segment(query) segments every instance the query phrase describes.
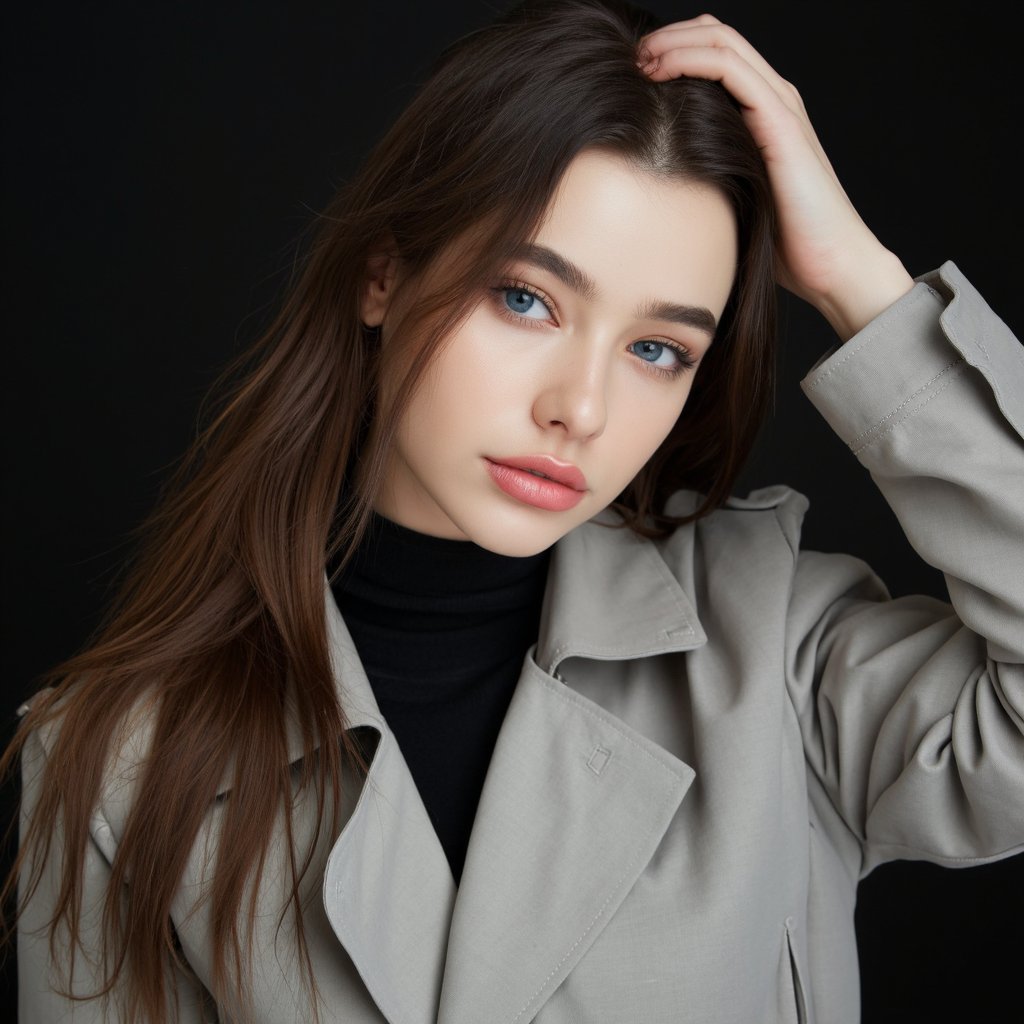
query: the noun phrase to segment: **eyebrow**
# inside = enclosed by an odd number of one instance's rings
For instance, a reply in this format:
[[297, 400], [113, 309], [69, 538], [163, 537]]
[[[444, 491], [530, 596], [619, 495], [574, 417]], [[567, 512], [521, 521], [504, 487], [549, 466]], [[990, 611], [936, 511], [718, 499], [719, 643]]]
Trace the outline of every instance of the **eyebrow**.
[[[591, 301], [597, 297], [598, 289], [592, 278], [578, 266], [554, 250], [542, 245], [526, 242], [513, 253], [513, 258], [527, 262], [549, 272], [586, 300]], [[707, 307], [651, 299], [636, 309], [635, 316], [639, 319], [650, 319], [671, 322], [699, 329], [713, 338], [717, 328], [716, 318]]]

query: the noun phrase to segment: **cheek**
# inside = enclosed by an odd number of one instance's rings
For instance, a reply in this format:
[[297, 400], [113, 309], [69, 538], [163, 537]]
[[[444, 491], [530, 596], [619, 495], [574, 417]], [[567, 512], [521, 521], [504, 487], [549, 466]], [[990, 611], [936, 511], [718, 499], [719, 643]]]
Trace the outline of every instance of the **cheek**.
[[639, 393], [635, 389], [623, 401], [623, 415], [619, 422], [616, 441], [618, 460], [623, 466], [623, 472], [630, 478], [641, 469], [672, 430], [683, 408], [690, 389], [689, 380], [675, 389], [668, 387], [661, 393], [655, 388]]
[[441, 407], [440, 416], [485, 422], [495, 419], [504, 410], [519, 406], [529, 398], [532, 378], [543, 371], [532, 365], [522, 345], [514, 345], [516, 339], [505, 337], [501, 324], [479, 314], [473, 316], [440, 355], [432, 368], [429, 379], [426, 383], [433, 405]]
[[462, 332], [438, 356], [426, 373], [410, 405], [403, 415], [400, 431], [404, 446], [415, 449], [434, 448], [439, 444], [451, 448], [472, 444], [500, 405], [501, 393], [500, 366], [482, 343], [474, 343]]

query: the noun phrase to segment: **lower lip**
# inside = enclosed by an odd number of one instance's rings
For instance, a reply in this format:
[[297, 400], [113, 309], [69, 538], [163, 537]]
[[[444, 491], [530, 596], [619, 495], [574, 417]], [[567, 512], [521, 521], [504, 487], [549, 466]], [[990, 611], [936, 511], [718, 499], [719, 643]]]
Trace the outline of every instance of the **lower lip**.
[[510, 496], [528, 505], [550, 511], [564, 511], [575, 507], [582, 499], [585, 493], [549, 479], [543, 478], [526, 471], [485, 459], [489, 473], [499, 488]]

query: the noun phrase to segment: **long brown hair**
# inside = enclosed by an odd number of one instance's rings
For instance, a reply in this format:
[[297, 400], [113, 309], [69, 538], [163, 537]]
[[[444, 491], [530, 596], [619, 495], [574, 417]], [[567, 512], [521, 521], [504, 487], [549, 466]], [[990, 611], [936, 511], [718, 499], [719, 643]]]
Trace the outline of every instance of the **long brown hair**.
[[[66, 851], [49, 936], [66, 926], [73, 947], [79, 939], [83, 859], [110, 759], [141, 712], [149, 716], [148, 748], [139, 757], [134, 801], [115, 851], [104, 907], [106, 993], [121, 979], [127, 1019], [167, 1020], [166, 967], [177, 955], [170, 906], [191, 847], [224, 779], [232, 788], [212, 876], [212, 989], [219, 1002], [243, 1006], [255, 906], [242, 898], [262, 870], [275, 821], [282, 819], [292, 851], [290, 896], [279, 913], [293, 912], [305, 983], [317, 993], [303, 932], [300, 887], [320, 835], [336, 836], [342, 783], [365, 767], [337, 700], [324, 615], [324, 571], [329, 560], [343, 563], [366, 527], [397, 422], [434, 354], [539, 225], [560, 177], [580, 150], [599, 145], [645, 172], [713, 185], [732, 203], [740, 233], [737, 277], [719, 328], [677, 424], [650, 461], [614, 503], [627, 527], [654, 536], [709, 513], [724, 501], [751, 448], [772, 396], [774, 359], [773, 212], [765, 170], [735, 102], [719, 84], [690, 79], [653, 84], [634, 66], [636, 40], [656, 25], [647, 13], [617, 0], [557, 0], [523, 4], [447, 48], [410, 104], [319, 218], [318, 231], [273, 323], [251, 350], [226, 369], [214, 392], [220, 398], [148, 520], [117, 600], [84, 650], [51, 670], [0, 762], [0, 772], [11, 772], [31, 732], [51, 729], [52, 748], [3, 898], [10, 902], [22, 873], [23, 903], [34, 893], [55, 833]], [[359, 322], [359, 301], [370, 259], [389, 248], [400, 256], [414, 304], [383, 342]], [[296, 764], [300, 788], [313, 787], [321, 825], [309, 849], [295, 848], [292, 814]], [[677, 520], [662, 514], [666, 497], [683, 486], [704, 496], [693, 515]], [[445, 280], [422, 284], [441, 252], [458, 254]], [[288, 766], [287, 721], [305, 743], [302, 761]], [[379, 389], [381, 344], [398, 383]]]

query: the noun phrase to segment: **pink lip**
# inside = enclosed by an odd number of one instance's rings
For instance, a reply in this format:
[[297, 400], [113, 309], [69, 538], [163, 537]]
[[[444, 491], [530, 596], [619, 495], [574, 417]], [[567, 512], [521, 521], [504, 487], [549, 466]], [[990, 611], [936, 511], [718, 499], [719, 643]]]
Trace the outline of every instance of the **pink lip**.
[[[495, 460], [484, 457], [487, 468], [492, 478], [500, 489], [510, 496], [535, 507], [553, 511], [562, 511], [572, 508], [582, 500], [586, 491], [586, 482], [582, 473], [572, 464], [559, 462], [548, 455], [515, 457], [505, 460]], [[537, 476], [529, 470], [544, 473], [545, 477]]]
[[581, 471], [573, 464], [559, 461], [550, 456], [543, 455], [520, 456], [504, 459], [489, 459], [489, 461], [519, 469], [539, 472], [559, 483], [576, 491], [585, 491], [587, 487], [585, 478]]

